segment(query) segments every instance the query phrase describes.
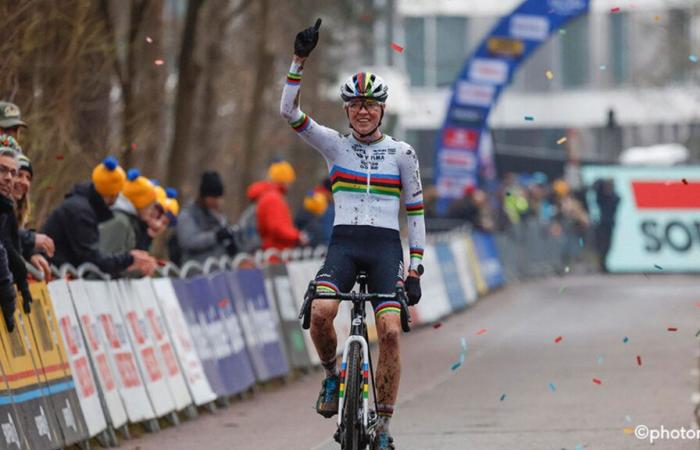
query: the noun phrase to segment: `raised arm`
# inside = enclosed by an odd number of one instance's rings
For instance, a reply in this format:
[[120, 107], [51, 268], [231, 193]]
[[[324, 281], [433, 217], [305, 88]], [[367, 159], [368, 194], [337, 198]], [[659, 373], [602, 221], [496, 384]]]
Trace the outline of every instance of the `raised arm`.
[[316, 45], [321, 22], [319, 18], [315, 26], [307, 28], [298, 34], [295, 41], [295, 53], [283, 90], [280, 106], [280, 113], [304, 141], [315, 148], [327, 158], [332, 159], [333, 155], [338, 151], [342, 136], [336, 130], [320, 125], [307, 115], [300, 108], [300, 90], [304, 64], [308, 56]]
[[402, 188], [402, 193], [406, 207], [409, 237], [410, 257], [410, 265], [409, 270], [417, 271], [418, 265], [422, 262], [426, 231], [425, 230], [423, 196], [421, 180], [418, 159], [414, 149], [407, 145], [402, 149], [398, 159]]

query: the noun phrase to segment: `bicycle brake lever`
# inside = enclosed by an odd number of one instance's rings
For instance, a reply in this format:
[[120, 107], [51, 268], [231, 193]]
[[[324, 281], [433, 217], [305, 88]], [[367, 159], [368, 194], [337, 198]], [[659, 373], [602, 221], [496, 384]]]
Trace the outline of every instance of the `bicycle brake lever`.
[[310, 329], [310, 316], [309, 312], [312, 301], [316, 293], [316, 281], [312, 280], [309, 284], [307, 289], [299, 316], [299, 319], [302, 319], [302, 329]]

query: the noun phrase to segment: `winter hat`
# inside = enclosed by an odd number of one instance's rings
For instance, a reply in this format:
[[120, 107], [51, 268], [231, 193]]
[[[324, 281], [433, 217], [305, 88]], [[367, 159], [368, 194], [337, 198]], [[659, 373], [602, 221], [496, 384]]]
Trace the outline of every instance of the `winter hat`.
[[202, 174], [200, 184], [199, 194], [200, 198], [203, 197], [219, 197], [223, 196], [224, 191], [224, 187], [219, 174], [215, 171], [207, 171]]
[[166, 191], [167, 197], [162, 204], [166, 212], [171, 218], [176, 217], [179, 213], [179, 208], [180, 210], [179, 204], [177, 200], [177, 191], [173, 188], [168, 188]]
[[167, 198], [166, 190], [161, 186], [158, 184], [154, 183], [155, 180], [151, 179], [151, 183], [154, 185], [154, 189], [156, 194], [156, 201], [162, 205]]
[[28, 172], [33, 178], [33, 169], [31, 161], [27, 156], [21, 153], [18, 155], [19, 171], [24, 170]]
[[328, 206], [328, 201], [325, 195], [321, 192], [309, 192], [304, 199], [304, 209], [316, 216], [320, 216], [324, 214]]
[[149, 179], [140, 175], [140, 170], [131, 168], [128, 172], [127, 180], [124, 186], [123, 193], [126, 198], [132, 203], [135, 208], [141, 209], [155, 202], [156, 200], [156, 192], [153, 185]]
[[281, 184], [290, 184], [295, 181], [296, 177], [295, 172], [293, 168], [289, 162], [281, 160], [273, 163], [269, 166], [268, 171], [268, 176], [270, 180], [276, 183]]
[[565, 181], [561, 179], [558, 179], [553, 182], [553, 189], [556, 194], [561, 197], [563, 197], [569, 194], [570, 190], [568, 185]]
[[0, 146], [7, 147], [12, 149], [21, 154], [23, 151], [21, 147], [15, 138], [10, 135], [5, 133], [0, 133]]
[[92, 173], [92, 180], [96, 190], [100, 194], [106, 196], [116, 196], [122, 189], [126, 180], [126, 176], [124, 170], [119, 166], [116, 158], [112, 157], [107, 157], [98, 165], [94, 169]]

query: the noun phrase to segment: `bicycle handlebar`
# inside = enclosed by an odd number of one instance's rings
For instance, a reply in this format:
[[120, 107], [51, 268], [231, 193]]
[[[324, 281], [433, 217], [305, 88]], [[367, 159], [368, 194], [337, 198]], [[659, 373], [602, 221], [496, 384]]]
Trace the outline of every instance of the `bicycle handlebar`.
[[302, 325], [303, 329], [309, 329], [311, 316], [310, 313], [312, 301], [316, 299], [326, 299], [357, 302], [376, 301], [399, 301], [401, 313], [400, 313], [403, 332], [409, 332], [411, 319], [408, 307], [406, 294], [403, 287], [397, 286], [395, 293], [391, 294], [367, 293], [352, 292], [348, 293], [332, 292], [316, 292], [316, 281], [310, 281], [299, 316], [302, 321]]

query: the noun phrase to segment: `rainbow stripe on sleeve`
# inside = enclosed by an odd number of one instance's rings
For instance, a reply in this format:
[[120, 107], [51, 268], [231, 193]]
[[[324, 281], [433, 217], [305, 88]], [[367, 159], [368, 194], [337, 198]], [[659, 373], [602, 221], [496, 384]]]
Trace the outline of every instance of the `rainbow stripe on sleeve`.
[[298, 120], [291, 122], [290, 123], [290, 124], [294, 130], [298, 133], [305, 131], [308, 127], [310, 123], [310, 120], [308, 116], [304, 113], [302, 113], [302, 115]]
[[287, 84], [290, 85], [295, 86], [300, 85], [302, 77], [301, 74], [290, 72], [289, 72], [287, 76]]
[[424, 251], [422, 248], [415, 248], [411, 247], [410, 250], [410, 257], [413, 258], [417, 258], [422, 260]]
[[422, 201], [421, 201], [414, 203], [410, 204], [406, 204], [406, 209], [408, 216], [423, 216], [424, 214], [424, 205]]

